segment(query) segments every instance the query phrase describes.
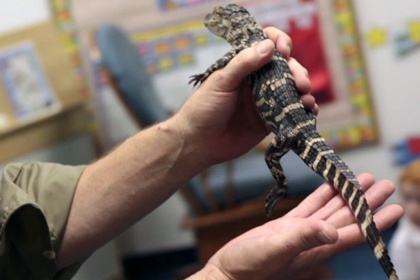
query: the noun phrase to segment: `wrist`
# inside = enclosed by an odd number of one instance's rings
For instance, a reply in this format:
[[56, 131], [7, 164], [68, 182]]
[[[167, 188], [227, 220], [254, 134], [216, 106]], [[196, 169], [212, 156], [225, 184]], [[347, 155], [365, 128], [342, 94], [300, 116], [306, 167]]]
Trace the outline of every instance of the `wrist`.
[[177, 179], [187, 181], [207, 168], [212, 164], [207, 159], [205, 150], [195, 138], [196, 133], [194, 133], [185, 119], [177, 114], [167, 120], [153, 127], [160, 136], [162, 138], [167, 140], [163, 142], [171, 143], [173, 146], [169, 156], [173, 156], [172, 163], [172, 172]]
[[187, 278], [187, 280], [229, 280], [233, 278], [231, 278], [226, 276], [219, 268], [214, 265], [210, 264], [206, 264], [206, 266], [196, 273]]

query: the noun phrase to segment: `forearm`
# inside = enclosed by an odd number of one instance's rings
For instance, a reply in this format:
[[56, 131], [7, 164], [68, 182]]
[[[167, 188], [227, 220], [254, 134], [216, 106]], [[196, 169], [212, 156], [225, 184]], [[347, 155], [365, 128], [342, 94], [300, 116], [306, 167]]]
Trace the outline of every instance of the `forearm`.
[[178, 118], [173, 118], [145, 130], [130, 138], [109, 154], [88, 167], [82, 175], [78, 184], [69, 217], [67, 225], [58, 256], [59, 264], [65, 266], [89, 254], [143, 217], [163, 202], [192, 177], [204, 168], [206, 163], [196, 161], [202, 157], [196, 155], [200, 152], [196, 146], [187, 141]]

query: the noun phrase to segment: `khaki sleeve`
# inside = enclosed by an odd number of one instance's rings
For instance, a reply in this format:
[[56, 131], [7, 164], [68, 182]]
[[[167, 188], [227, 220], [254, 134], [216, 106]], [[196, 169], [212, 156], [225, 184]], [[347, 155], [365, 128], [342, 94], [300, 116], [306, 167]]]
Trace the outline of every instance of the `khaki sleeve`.
[[56, 254], [61, 242], [77, 183], [86, 166], [66, 166], [58, 164], [34, 162], [21, 164], [17, 163], [8, 165], [4, 169], [0, 183], [0, 279], [69, 279], [76, 271], [74, 267], [58, 272], [56, 266]]

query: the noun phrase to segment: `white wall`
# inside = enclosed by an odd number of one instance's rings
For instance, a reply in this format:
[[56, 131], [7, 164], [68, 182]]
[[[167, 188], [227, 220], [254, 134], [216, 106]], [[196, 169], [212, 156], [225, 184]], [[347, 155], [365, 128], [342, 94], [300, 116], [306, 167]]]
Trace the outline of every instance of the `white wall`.
[[0, 34], [12, 31], [19, 28], [29, 25], [33, 23], [41, 22], [47, 20], [50, 16], [50, 11], [48, 7], [48, 2], [45, 0], [0, 0], [0, 20]]

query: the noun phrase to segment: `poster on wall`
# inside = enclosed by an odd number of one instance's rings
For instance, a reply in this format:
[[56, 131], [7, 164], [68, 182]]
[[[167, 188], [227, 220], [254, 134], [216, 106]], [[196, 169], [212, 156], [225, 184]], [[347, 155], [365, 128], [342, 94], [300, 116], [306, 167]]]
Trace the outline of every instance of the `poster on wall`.
[[60, 107], [58, 100], [54, 94], [46, 78], [37, 55], [33, 44], [29, 43], [23, 43], [0, 51], [0, 74], [6, 90], [7, 96], [12, 106], [14, 112], [18, 120], [23, 121], [33, 120], [35, 118], [56, 112]]

